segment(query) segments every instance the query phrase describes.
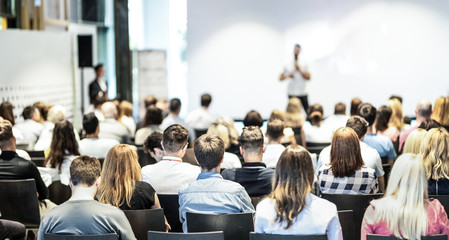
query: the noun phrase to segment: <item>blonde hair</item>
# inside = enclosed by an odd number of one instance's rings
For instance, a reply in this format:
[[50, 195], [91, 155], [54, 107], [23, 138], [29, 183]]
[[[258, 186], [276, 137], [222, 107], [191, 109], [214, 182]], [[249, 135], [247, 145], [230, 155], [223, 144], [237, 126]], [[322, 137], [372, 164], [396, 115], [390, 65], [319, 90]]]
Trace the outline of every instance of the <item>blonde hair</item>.
[[55, 105], [48, 110], [47, 116], [47, 120], [53, 123], [56, 123], [62, 121], [66, 119], [66, 110], [63, 106], [59, 105]]
[[119, 118], [120, 120], [122, 116], [132, 117], [133, 108], [133, 104], [131, 102], [124, 100], [119, 104], [120, 113], [120, 117]]
[[449, 134], [444, 128], [440, 127], [441, 128], [434, 128], [429, 130], [426, 135], [422, 143], [420, 148], [420, 152], [423, 158], [427, 173], [426, 175], [427, 179], [431, 179], [438, 180], [442, 178], [449, 178]]
[[434, 106], [433, 112], [431, 116], [431, 118], [438, 122], [440, 125], [445, 126], [449, 126], [449, 98], [447, 97], [440, 97], [436, 99]]
[[207, 132], [207, 134], [214, 135], [219, 137], [223, 140], [225, 149], [229, 148], [231, 144], [230, 141], [229, 130], [225, 125], [221, 124], [212, 124], [209, 128]]
[[390, 174], [389, 181], [384, 198], [388, 204], [376, 205], [374, 217], [375, 222], [385, 221], [389, 229], [396, 237], [400, 237], [411, 240], [419, 239], [423, 235], [427, 235], [428, 222], [427, 209], [427, 180], [425, 176], [425, 168], [421, 156], [416, 154], [407, 153], [400, 156], [395, 162]]
[[295, 97], [291, 98], [290, 98], [286, 108], [285, 121], [286, 128], [287, 127], [298, 127], [303, 125], [304, 119], [301, 114], [301, 104], [299, 99]]
[[392, 110], [392, 114], [389, 121], [389, 126], [391, 126], [395, 127], [399, 130], [401, 130], [404, 125], [403, 118], [402, 105], [400, 101], [396, 99], [392, 99], [388, 101], [387, 106], [391, 108]]
[[111, 148], [106, 156], [101, 174], [101, 183], [98, 189], [97, 196], [98, 201], [100, 202], [109, 204], [113, 206], [119, 207], [126, 203], [131, 208], [130, 202], [135, 188], [135, 182], [141, 180], [141, 169], [137, 159], [137, 153], [129, 146], [125, 144], [120, 144]]
[[427, 133], [427, 130], [419, 128], [417, 128], [409, 134], [404, 144], [403, 149], [403, 153], [410, 153], [419, 154], [421, 145]]
[[227, 127], [229, 131], [229, 137], [230, 143], [235, 145], [239, 144], [238, 139], [239, 139], [239, 135], [237, 130], [235, 128], [233, 119], [229, 117], [221, 117], [217, 119], [217, 123], [221, 124]]

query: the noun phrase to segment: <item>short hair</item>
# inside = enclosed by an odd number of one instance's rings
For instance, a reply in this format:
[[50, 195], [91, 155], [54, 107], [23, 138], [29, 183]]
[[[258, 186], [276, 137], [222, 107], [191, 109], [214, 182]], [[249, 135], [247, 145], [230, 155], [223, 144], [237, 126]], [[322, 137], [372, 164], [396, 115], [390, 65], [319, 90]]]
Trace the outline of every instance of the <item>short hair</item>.
[[220, 137], [213, 135], [208, 134], [204, 134], [198, 138], [195, 142], [194, 147], [194, 152], [196, 159], [201, 167], [204, 169], [210, 170], [218, 166], [223, 159], [225, 150], [224, 143]]
[[47, 121], [49, 111], [53, 106], [53, 105], [39, 101], [37, 102], [36, 102], [32, 105], [35, 107], [39, 110], [40, 114], [44, 121]]
[[28, 106], [26, 107], [25, 107], [22, 113], [22, 115], [25, 120], [32, 119], [34, 114], [35, 114], [35, 109], [37, 109], [33, 106]]
[[99, 125], [99, 121], [95, 114], [92, 111], [91, 113], [85, 114], [83, 117], [83, 128], [86, 133], [87, 134], [91, 134], [95, 133], [98, 126]]
[[431, 129], [440, 127], [441, 126], [436, 120], [432, 119], [428, 119], [426, 120], [419, 125], [418, 128], [424, 129], [428, 131]]
[[2, 102], [0, 105], [0, 116], [9, 121], [13, 125], [15, 124], [15, 120], [13, 112], [14, 105], [13, 107], [12, 103], [5, 101], [7, 102]]
[[351, 116], [358, 115], [358, 108], [362, 102], [360, 98], [353, 98], [351, 102], [350, 114]]
[[60, 121], [62, 121], [66, 119], [66, 110], [63, 106], [59, 105], [55, 105], [49, 109], [47, 113], [47, 117], [48, 121], [53, 122], [51, 123], [56, 123]]
[[188, 140], [188, 130], [182, 126], [178, 124], [174, 124], [170, 126], [163, 132], [163, 146], [166, 152], [169, 152], [174, 153], [180, 151], [186, 144]]
[[301, 48], [300, 44], [298, 42], [297, 44], [296, 42], [295, 47]]
[[323, 117], [323, 108], [321, 104], [314, 104], [310, 106], [309, 106], [307, 110], [307, 114], [311, 122], [316, 122], [314, 123], [321, 121]]
[[144, 100], [145, 109], [146, 108], [150, 107], [151, 105], [155, 105], [157, 101], [157, 98], [153, 97], [155, 96], [149, 95], [151, 96], [147, 96]]
[[346, 105], [344, 103], [340, 102], [336, 104], [334, 110], [334, 114], [337, 115], [345, 115], [346, 111]]
[[105, 118], [114, 118], [118, 117], [118, 112], [117, 105], [110, 101], [103, 103], [101, 107], [101, 111], [103, 114]]
[[351, 116], [348, 120], [346, 124], [346, 127], [348, 127], [354, 130], [356, 133], [359, 139], [360, 139], [367, 133], [368, 123], [365, 119], [359, 116]]
[[359, 139], [356, 133], [351, 128], [347, 127], [341, 127], [335, 131], [332, 139], [331, 148], [331, 160], [330, 160], [332, 172], [335, 177], [343, 178], [344, 177], [349, 176], [359, 169], [364, 165], [361, 154]]
[[209, 107], [209, 106], [212, 101], [212, 97], [211, 95], [206, 93], [207, 94], [203, 94], [201, 97], [201, 106], [208, 107]]
[[163, 140], [163, 135], [161, 132], [157, 131], [153, 132], [145, 139], [143, 146], [145, 152], [150, 153], [154, 153], [154, 148], [157, 148], [162, 149], [161, 141]]
[[264, 138], [262, 132], [258, 126], [249, 126], [244, 128], [240, 138], [240, 144], [245, 151], [253, 152], [262, 153], [262, 151], [264, 143]]
[[377, 112], [376, 108], [372, 105], [369, 103], [361, 103], [358, 108], [357, 115], [361, 116], [362, 117], [368, 122], [369, 126], [372, 126], [376, 118]]
[[174, 112], [178, 111], [181, 107], [181, 100], [178, 98], [174, 98], [170, 100], [169, 107], [170, 112]]
[[389, 99], [390, 100], [396, 99], [397, 100], [402, 104], [403, 100], [403, 98], [401, 96], [397, 95], [391, 95]]
[[418, 115], [424, 118], [430, 118], [432, 113], [432, 106], [431, 102], [427, 101], [422, 101], [418, 103], [416, 108], [417, 112]]
[[72, 162], [70, 166], [70, 173], [71, 181], [75, 187], [79, 184], [84, 184], [90, 187], [95, 183], [101, 172], [101, 166], [99, 160], [94, 157], [83, 155], [80, 156], [75, 158]]
[[10, 121], [9, 120], [0, 118], [0, 145], [2, 145], [6, 142], [13, 138], [12, 125]]
[[267, 135], [270, 139], [275, 140], [276, 140], [283, 136], [284, 127], [284, 123], [282, 120], [278, 119], [273, 119], [268, 122], [267, 129]]
[[101, 68], [105, 66], [101, 63], [97, 64], [94, 68], [95, 72], [96, 72]]
[[120, 112], [121, 116], [123, 116], [132, 117], [133, 111], [133, 104], [130, 102], [126, 100], [124, 100], [120, 102], [119, 107]]
[[159, 125], [162, 123], [163, 119], [163, 115], [162, 110], [158, 108], [154, 105], [152, 105], [147, 108], [144, 119], [143, 126], [155, 125]]
[[252, 110], [246, 114], [246, 115], [243, 121], [244, 126], [254, 126], [261, 127], [263, 124], [263, 120], [261, 116], [258, 111]]
[[377, 112], [376, 117], [376, 121], [375, 127], [377, 131], [384, 131], [389, 128], [389, 123], [393, 113], [392, 108], [384, 105], [382, 106], [381, 106]]

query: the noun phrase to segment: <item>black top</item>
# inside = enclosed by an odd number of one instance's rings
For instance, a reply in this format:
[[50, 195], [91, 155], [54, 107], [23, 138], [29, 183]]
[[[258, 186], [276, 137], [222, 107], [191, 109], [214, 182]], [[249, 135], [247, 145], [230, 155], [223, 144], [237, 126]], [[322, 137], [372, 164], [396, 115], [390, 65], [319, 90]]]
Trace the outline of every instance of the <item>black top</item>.
[[106, 96], [107, 94], [107, 89], [106, 92], [102, 90], [97, 80], [98, 79], [94, 79], [89, 85], [89, 91], [90, 103], [93, 103], [93, 99], [94, 101], [96, 97], [99, 96], [99, 95], [101, 91], [101, 96]]
[[154, 197], [155, 195], [155, 191], [151, 185], [145, 182], [140, 181], [136, 181], [135, 188], [130, 202], [131, 206], [130, 208], [125, 202], [122, 206], [118, 207], [123, 210], [130, 210], [149, 209], [153, 206], [155, 201]]
[[230, 169], [226, 169], [221, 173], [224, 179], [230, 180], [241, 184], [246, 190], [250, 197], [258, 197], [266, 195], [271, 193], [271, 187], [272, 181], [274, 174], [274, 169], [266, 168], [265, 163], [260, 162], [250, 163], [245, 161], [242, 165], [242, 168]]
[[449, 195], [449, 179], [441, 179], [437, 181], [437, 180], [430, 179], [429, 181], [428, 179], [428, 195]]
[[39, 194], [38, 198], [41, 200], [48, 198], [48, 190], [44, 183], [38, 170], [35, 164], [31, 161], [22, 158], [18, 156], [16, 152], [12, 151], [2, 151], [0, 158], [0, 179], [8, 180], [29, 179], [34, 179], [36, 183], [36, 189]]

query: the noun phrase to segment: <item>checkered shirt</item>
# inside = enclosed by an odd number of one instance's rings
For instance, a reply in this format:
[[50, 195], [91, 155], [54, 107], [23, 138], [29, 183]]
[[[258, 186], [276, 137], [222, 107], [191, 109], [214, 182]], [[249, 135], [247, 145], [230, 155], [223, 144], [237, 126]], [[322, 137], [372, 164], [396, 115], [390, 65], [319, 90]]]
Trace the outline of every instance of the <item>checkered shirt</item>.
[[327, 194], [373, 194], [379, 191], [378, 187], [377, 178], [374, 170], [370, 168], [363, 166], [361, 170], [357, 170], [351, 175], [343, 178], [335, 177], [332, 172], [330, 165], [325, 164], [318, 172], [318, 180], [320, 187], [321, 192]]

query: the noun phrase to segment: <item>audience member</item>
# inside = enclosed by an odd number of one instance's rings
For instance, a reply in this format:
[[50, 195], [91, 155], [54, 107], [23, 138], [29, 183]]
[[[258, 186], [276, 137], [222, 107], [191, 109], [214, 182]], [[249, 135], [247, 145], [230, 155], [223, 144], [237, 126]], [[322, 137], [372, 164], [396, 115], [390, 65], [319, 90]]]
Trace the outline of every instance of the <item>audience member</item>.
[[375, 125], [374, 125], [376, 132], [385, 136], [386, 136], [394, 143], [398, 141], [399, 133], [399, 132], [398, 128], [389, 124], [390, 121], [391, 123], [392, 110], [390, 107], [386, 106], [381, 106], [377, 112], [376, 116]]
[[336, 206], [332, 203], [316, 196], [311, 193], [313, 188], [314, 176], [313, 167], [310, 155], [307, 150], [302, 147], [295, 145], [291, 145], [282, 153], [277, 166], [273, 181], [273, 190], [269, 196], [258, 204], [255, 219], [255, 233], [301, 235], [327, 234], [327, 239], [332, 240], [342, 240], [342, 230], [340, 225]]
[[285, 126], [287, 127], [291, 127], [292, 129], [296, 129], [300, 128], [301, 129], [301, 133], [304, 137], [304, 134], [302, 130], [302, 127], [306, 119], [302, 116], [301, 111], [301, 104], [299, 99], [295, 97], [289, 99], [286, 109], [285, 120]]
[[163, 120], [160, 126], [161, 129], [164, 130], [170, 126], [174, 124], [178, 124], [182, 126], [190, 131], [189, 127], [179, 116], [179, 114], [181, 110], [181, 102], [179, 98], [174, 98], [170, 100], [169, 109], [169, 113], [167, 117], [163, 119]]
[[428, 188], [427, 190], [429, 195], [449, 195], [449, 133], [442, 127], [429, 130], [422, 141], [420, 149], [426, 170], [426, 176], [428, 180]]
[[[359, 116], [351, 116], [346, 123], [346, 127], [348, 127], [355, 131], [359, 139], [360, 149], [361, 155], [365, 166], [369, 168], [374, 169], [377, 177], [379, 185], [382, 191], [386, 190], [385, 189], [384, 171], [382, 165], [382, 161], [377, 151], [365, 143], [363, 141], [367, 131], [368, 123], [366, 120]], [[318, 174], [318, 170], [325, 164], [330, 164], [331, 152], [331, 146], [327, 146], [329, 147], [324, 148], [319, 155], [319, 159], [317, 164], [316, 171]]]
[[[54, 127], [56, 122], [64, 121], [66, 118], [66, 110], [63, 106], [59, 105], [56, 105], [49, 109], [49, 110], [47, 114], [47, 121], [43, 122], [44, 127], [40, 135], [38, 140], [34, 146], [34, 150], [37, 151], [44, 151], [49, 149], [50, 148], [53, 132]], [[77, 140], [79, 139], [78, 134], [76, 132]]]
[[0, 105], [0, 117], [4, 118], [6, 120], [10, 121], [10, 122], [13, 126], [12, 130], [13, 132], [14, 137], [16, 138], [16, 142], [19, 144], [24, 143], [26, 144], [25, 139], [23, 135], [20, 131], [20, 130], [15, 127], [15, 119], [13, 111], [14, 105], [13, 107], [12, 103], [5, 101], [7, 102], [2, 102]]
[[[227, 127], [221, 124], [212, 124], [209, 128], [206, 134], [218, 136], [219, 138], [223, 140], [225, 149], [229, 148], [231, 144], [229, 137], [229, 131]], [[222, 169], [239, 168], [243, 167], [237, 155], [228, 152], [224, 152], [223, 162], [220, 165]]]
[[101, 106], [101, 110], [105, 118], [104, 122], [100, 122], [100, 127], [99, 138], [103, 138], [114, 139], [122, 143], [130, 143], [130, 133], [126, 127], [116, 120], [118, 116], [118, 111], [116, 105], [112, 102], [106, 102]]
[[134, 137], [136, 130], [136, 124], [133, 118], [133, 105], [130, 101], [122, 100], [119, 105], [120, 113], [118, 120], [121, 123], [125, 126], [130, 134], [131, 137]]
[[43, 129], [43, 125], [39, 122], [40, 120], [40, 114], [38, 109], [32, 106], [28, 106], [23, 110], [22, 114], [24, 121], [15, 124], [15, 128], [19, 130], [23, 135], [24, 139], [23, 142], [29, 144], [29, 148], [33, 150], [34, 144], [35, 144]]
[[40, 123], [45, 123], [43, 122], [47, 121], [48, 111], [54, 106], [50, 104], [49, 104], [39, 101], [37, 102], [36, 102], [32, 105], [35, 107], [39, 110], [41, 116]]
[[427, 133], [427, 130], [419, 128], [417, 128], [409, 134], [403, 148], [403, 153], [409, 153], [420, 154], [420, 151], [421, 145]]
[[350, 113], [351, 116], [358, 115], [358, 109], [360, 105], [361, 103], [362, 105], [362, 103], [361, 99], [356, 97], [351, 100], [351, 104]]
[[266, 167], [265, 163], [262, 162], [262, 157], [265, 150], [263, 133], [258, 126], [249, 126], [244, 129], [240, 138], [240, 150], [245, 162], [242, 164], [242, 168], [234, 169], [225, 169], [222, 173], [224, 179], [231, 180], [241, 184], [246, 190], [251, 197], [259, 197], [267, 195], [271, 192], [271, 182], [274, 174], [274, 170]]
[[147, 182], [155, 189], [158, 194], [177, 194], [180, 188], [190, 182], [194, 181], [200, 172], [200, 168], [191, 164], [182, 162], [182, 158], [185, 154], [188, 143], [188, 130], [179, 124], [174, 124], [165, 129], [163, 134], [162, 147], [165, 151], [165, 155], [162, 160], [152, 165], [148, 165], [142, 168], [142, 173], [143, 181]]
[[0, 239], [18, 240], [22, 240], [25, 239], [26, 234], [26, 230], [25, 226], [21, 223], [4, 219], [0, 219]]
[[437, 199], [431, 201], [427, 199], [427, 188], [426, 173], [422, 158], [418, 155], [408, 153], [400, 156], [396, 161], [390, 174], [388, 186], [383, 198], [371, 201], [369, 206], [366, 211], [363, 220], [361, 230], [361, 240], [365, 240], [368, 234], [393, 235], [398, 238], [409, 239], [420, 239], [421, 236], [439, 234], [448, 234], [449, 222], [444, 208]]
[[405, 124], [404, 122], [404, 118], [402, 110], [402, 102], [397, 99], [390, 99], [387, 104], [387, 107], [390, 107], [392, 111], [391, 117], [389, 122], [389, 126], [397, 128], [398, 131], [402, 131], [407, 129], [411, 126]]
[[[211, 95], [206, 93], [206, 94], [201, 95], [201, 107], [195, 110], [188, 114], [186, 118], [186, 122], [189, 127], [194, 129], [197, 130], [206, 130], [215, 122], [216, 118], [212, 114], [208, 112], [209, 105], [211, 104], [212, 100], [212, 99]], [[197, 139], [200, 136], [196, 136]]]
[[306, 143], [330, 143], [332, 138], [332, 130], [322, 125], [323, 115], [323, 107], [319, 104], [314, 104], [309, 107], [308, 112], [308, 117], [310, 122], [311, 123], [307, 122], [303, 125], [304, 129]]
[[106, 81], [104, 80], [105, 74], [105, 69], [103, 65], [104, 64], [99, 64], [94, 67], [95, 73], [95, 78], [89, 85], [89, 91], [90, 103], [94, 104], [94, 101], [100, 98], [107, 98], [108, 92], [108, 87]]
[[368, 194], [377, 193], [378, 190], [375, 170], [365, 166], [361, 155], [359, 139], [356, 133], [350, 127], [344, 127], [338, 129], [334, 134], [331, 145], [330, 164], [323, 165], [318, 171], [318, 182], [322, 193], [331, 194]]
[[217, 136], [206, 134], [198, 138], [195, 142], [194, 147], [195, 157], [201, 167], [201, 172], [198, 176], [196, 181], [191, 182], [179, 190], [179, 202], [180, 206], [179, 211], [180, 219], [183, 225], [183, 231], [187, 232], [186, 212], [202, 213], [207, 214], [218, 214], [248, 212], [254, 212], [249, 195], [241, 185], [232, 181], [224, 180], [220, 174], [220, 166], [223, 161], [224, 151], [224, 142]]
[[161, 161], [165, 154], [165, 152], [162, 147], [161, 143], [163, 139], [163, 135], [160, 131], [156, 131], [152, 133], [145, 139], [143, 146], [144, 147], [144, 151], [150, 154], [152, 158], [154, 158], [157, 162]]
[[79, 150], [80, 154], [85, 155], [94, 156], [92, 157], [100, 158], [104, 159], [111, 148], [116, 145], [120, 144], [116, 139], [98, 138], [99, 133], [100, 131], [99, 122], [95, 114], [91, 112], [83, 116], [83, 129], [85, 133], [85, 138], [79, 142]]
[[100, 176], [101, 166], [97, 159], [83, 155], [74, 159], [70, 167], [70, 186], [72, 190], [72, 196], [69, 200], [48, 212], [42, 219], [39, 229], [38, 236], [38, 240], [43, 240], [45, 233], [63, 234], [70, 235], [92, 235], [113, 233], [118, 234], [120, 239], [125, 240], [129, 239], [136, 240], [128, 220], [123, 212], [115, 206], [104, 204], [94, 200], [98, 188], [100, 184]]
[[261, 116], [260, 113], [254, 110], [252, 110], [248, 112], [243, 120], [243, 123], [245, 127], [252, 126], [262, 127], [264, 121]]
[[427, 120], [421, 123], [418, 127], [418, 128], [427, 130], [428, 132], [430, 129], [437, 128], [441, 127], [441, 126], [438, 122], [433, 119], [428, 119], [430, 120]]
[[431, 118], [437, 121], [441, 126], [445, 128], [449, 131], [449, 97], [440, 97], [436, 99], [434, 106], [433, 112], [431, 116]]
[[155, 96], [151, 95], [150, 95], [146, 97], [143, 102], [143, 107], [141, 106], [139, 110], [139, 120], [137, 124], [136, 123], [136, 128], [137, 130], [145, 126], [144, 123], [144, 121], [146, 114], [147, 111], [150, 106], [156, 106], [156, 104], [157, 100]]
[[241, 162], [244, 162], [243, 157], [240, 152], [239, 139], [239, 134], [235, 127], [233, 118], [228, 117], [220, 117], [217, 119], [217, 123], [224, 125], [228, 128], [229, 132], [230, 146], [224, 150], [227, 152], [232, 153], [238, 156]]
[[[280, 141], [281, 141], [282, 144], [289, 144], [293, 145], [297, 144], [296, 137], [295, 139], [295, 134], [292, 128], [290, 127], [286, 127], [284, 124], [283, 135]], [[279, 110], [276, 109], [271, 112], [270, 117], [268, 121], [271, 121], [276, 119], [281, 120], [285, 125], [285, 114]], [[265, 138], [266, 143], [268, 143], [268, 138]], [[300, 135], [304, 136], [304, 134], [302, 134]], [[301, 144], [303, 144], [302, 142], [301, 140]]]
[[328, 117], [323, 121], [323, 125], [327, 128], [334, 133], [338, 128], [343, 127], [345, 126], [347, 121], [349, 117], [346, 114], [346, 106], [344, 103], [340, 102], [335, 105], [334, 112], [334, 114]]
[[141, 129], [137, 130], [135, 137], [135, 144], [139, 145], [143, 144], [146, 138], [153, 132], [157, 131], [161, 131], [160, 126], [162, 122], [163, 118], [162, 114], [162, 110], [153, 105], [152, 105], [147, 108], [143, 122], [143, 126]]
[[398, 102], [402, 104], [403, 100], [403, 98], [401, 96], [397, 95], [391, 95], [389, 99], [390, 100], [395, 100], [400, 101]]
[[416, 123], [416, 125], [411, 127], [408, 129], [401, 132], [399, 138], [399, 152], [402, 152], [402, 149], [407, 138], [415, 129], [417, 129], [420, 124], [425, 121], [430, 119], [432, 112], [432, 104], [428, 101], [420, 101], [417, 105], [415, 109]]
[[275, 119], [268, 122], [266, 135], [268, 139], [268, 143], [266, 146], [265, 152], [263, 154], [262, 162], [265, 163], [268, 168], [275, 168], [280, 156], [285, 149], [281, 142], [282, 137], [284, 136], [283, 132], [284, 128], [284, 124], [280, 119]]

